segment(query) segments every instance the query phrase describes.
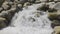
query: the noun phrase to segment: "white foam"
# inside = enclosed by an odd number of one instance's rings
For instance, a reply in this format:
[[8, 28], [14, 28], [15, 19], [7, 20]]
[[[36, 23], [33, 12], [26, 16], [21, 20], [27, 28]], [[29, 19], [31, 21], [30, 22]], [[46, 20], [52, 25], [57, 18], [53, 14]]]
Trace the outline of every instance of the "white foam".
[[[16, 13], [11, 22], [11, 26], [16, 26], [14, 27], [8, 27], [0, 31], [0, 34], [51, 34], [53, 30], [52, 29], [50, 25], [51, 25], [51, 23], [49, 19], [47, 17], [48, 13], [41, 11], [35, 10], [42, 4], [35, 4], [31, 6], [28, 6], [27, 10], [26, 8], [23, 8], [23, 10], [18, 12], [19, 13]], [[37, 18], [37, 16], [38, 16], [38, 17]]]

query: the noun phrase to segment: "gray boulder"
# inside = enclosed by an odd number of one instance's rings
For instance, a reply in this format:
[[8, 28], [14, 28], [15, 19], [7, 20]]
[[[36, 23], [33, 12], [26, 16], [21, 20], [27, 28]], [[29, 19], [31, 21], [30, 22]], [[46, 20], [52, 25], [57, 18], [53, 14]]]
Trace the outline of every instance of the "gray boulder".
[[60, 10], [60, 2], [59, 2], [55, 4], [54, 8], [58, 10]]

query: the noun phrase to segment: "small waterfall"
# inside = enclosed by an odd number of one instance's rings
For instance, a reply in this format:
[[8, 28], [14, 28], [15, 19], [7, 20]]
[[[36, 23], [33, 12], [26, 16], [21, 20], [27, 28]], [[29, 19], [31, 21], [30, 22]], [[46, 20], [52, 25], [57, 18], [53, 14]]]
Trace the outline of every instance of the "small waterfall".
[[[51, 21], [46, 17], [48, 17], [48, 13], [41, 11], [40, 11], [36, 9], [44, 3], [40, 4], [35, 4], [30, 6], [24, 7], [22, 11], [20, 11], [17, 13], [16, 13], [11, 22], [11, 26], [8, 27], [0, 31], [1, 34], [51, 34], [53, 30], [50, 25], [51, 25]], [[12, 27], [13, 26], [15, 27]]]

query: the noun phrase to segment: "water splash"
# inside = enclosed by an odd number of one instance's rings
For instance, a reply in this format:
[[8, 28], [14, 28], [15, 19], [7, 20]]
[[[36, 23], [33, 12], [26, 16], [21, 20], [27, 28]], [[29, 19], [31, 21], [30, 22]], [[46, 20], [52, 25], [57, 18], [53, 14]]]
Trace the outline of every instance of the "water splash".
[[[51, 25], [51, 21], [47, 18], [48, 14], [48, 13], [41, 11], [39, 11], [36, 9], [44, 3], [40, 4], [34, 4], [34, 5], [23, 8], [23, 10], [18, 12], [19, 13], [16, 13], [11, 22], [11, 26], [6, 28], [0, 31], [1, 34], [51, 34], [53, 30], [52, 29], [50, 25]], [[14, 27], [10, 27], [12, 26], [16, 26]]]

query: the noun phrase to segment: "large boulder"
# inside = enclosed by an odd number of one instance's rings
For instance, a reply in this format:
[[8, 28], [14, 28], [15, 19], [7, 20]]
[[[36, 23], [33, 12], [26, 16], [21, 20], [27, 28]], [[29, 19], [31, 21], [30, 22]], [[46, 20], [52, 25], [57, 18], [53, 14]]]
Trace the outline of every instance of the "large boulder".
[[28, 1], [29, 0], [15, 0], [16, 3], [21, 3], [22, 4]]

